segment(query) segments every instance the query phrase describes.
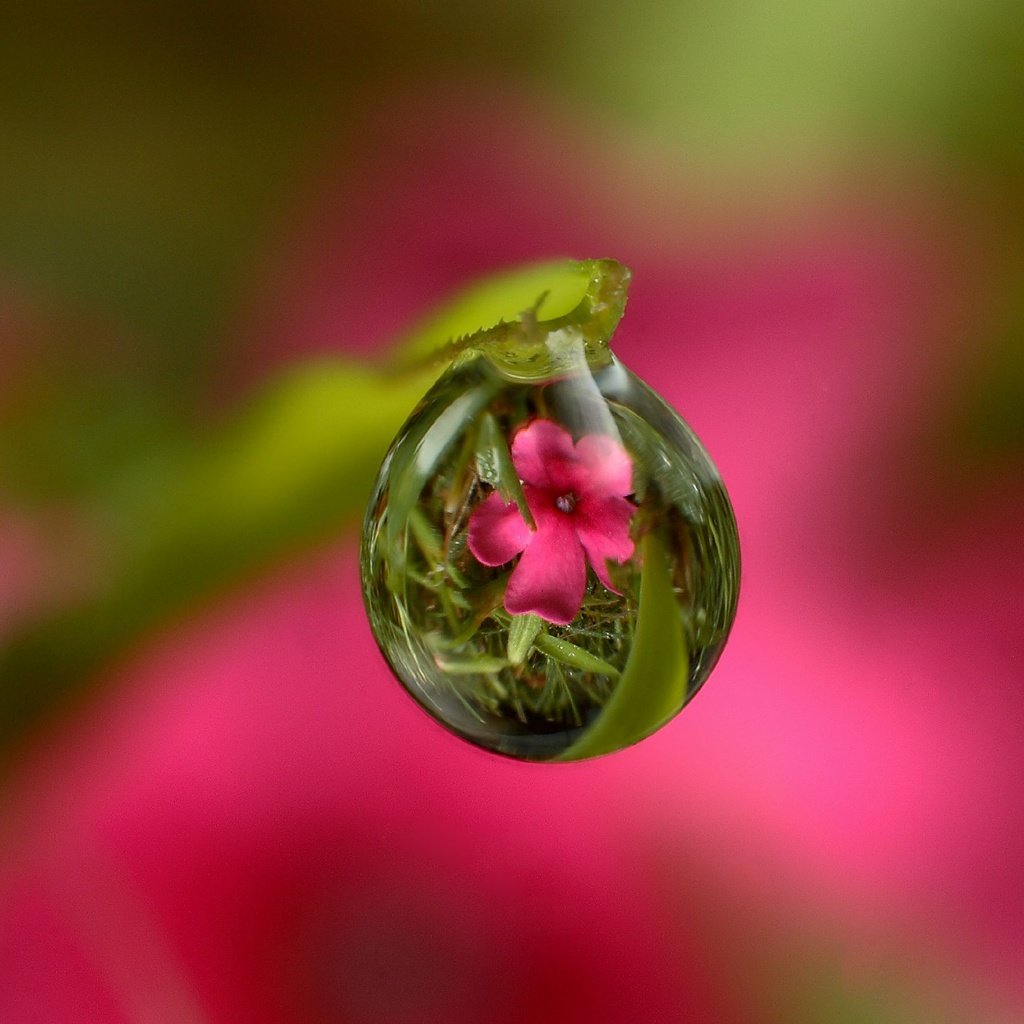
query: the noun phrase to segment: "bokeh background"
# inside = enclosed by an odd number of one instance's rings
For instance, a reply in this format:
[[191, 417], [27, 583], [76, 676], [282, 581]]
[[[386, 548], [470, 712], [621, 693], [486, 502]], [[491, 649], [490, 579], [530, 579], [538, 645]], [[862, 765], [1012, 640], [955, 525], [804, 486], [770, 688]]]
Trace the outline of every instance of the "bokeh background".
[[[1014, 1], [682, 0], [361, 4], [251, 0], [73, 3], [40, 0], [0, 15], [0, 1010], [4, 1024], [560, 1022], [1008, 1023], [1024, 1019], [1024, 618], [1021, 595], [1024, 489], [1024, 15]], [[708, 445], [733, 496], [744, 545], [745, 582], [734, 637], [707, 689], [675, 722], [637, 748], [595, 762], [557, 768], [512, 764], [469, 748], [431, 724], [392, 682], [365, 624], [358, 590], [357, 523], [378, 458], [423, 384], [374, 368], [397, 344], [419, 344], [504, 306], [509, 280], [431, 313], [472, 282], [529, 260], [612, 255], [634, 268], [631, 304], [614, 345], [621, 358], [680, 410]]]

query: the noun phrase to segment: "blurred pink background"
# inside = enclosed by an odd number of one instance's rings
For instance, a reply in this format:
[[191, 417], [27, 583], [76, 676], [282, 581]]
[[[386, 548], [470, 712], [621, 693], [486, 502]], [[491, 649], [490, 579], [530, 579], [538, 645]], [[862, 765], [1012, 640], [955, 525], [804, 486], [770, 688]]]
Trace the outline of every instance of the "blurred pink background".
[[[100, 690], [19, 751], [4, 794], [0, 855], [0, 1020], [7, 1022], [550, 1022], [1015, 1021], [1024, 1013], [1024, 856], [1021, 557], [1024, 480], [1012, 445], [976, 452], [956, 435], [977, 377], [982, 299], [1005, 254], [999, 220], [943, 178], [943, 165], [877, 153], [832, 172], [825, 187], [750, 191], [697, 174], [690, 162], [577, 111], [565, 97], [537, 85], [437, 75], [362, 96], [356, 122], [340, 123], [282, 194], [262, 243], [238, 251], [245, 282], [226, 309], [202, 404], [226, 410], [311, 353], [372, 354], [454, 289], [487, 272], [536, 258], [614, 256], [634, 269], [630, 305], [614, 346], [620, 358], [675, 406], [703, 439], [727, 482], [742, 533], [744, 568], [739, 617], [720, 665], [699, 698], [674, 722], [640, 746], [598, 761], [557, 768], [516, 764], [480, 753], [436, 728], [400, 691], [375, 648], [359, 598], [355, 530], [284, 560], [135, 645]], [[0, 523], [0, 642], [16, 623], [88, 586], [88, 541], [32, 511], [15, 489]], [[43, 349], [16, 343], [33, 319], [87, 317], [48, 298], [46, 285], [11, 285], [0, 352], [17, 370]], [[80, 553], [84, 581], [62, 580], [64, 549]], [[131, 336], [132, 317], [112, 311], [113, 332]]]

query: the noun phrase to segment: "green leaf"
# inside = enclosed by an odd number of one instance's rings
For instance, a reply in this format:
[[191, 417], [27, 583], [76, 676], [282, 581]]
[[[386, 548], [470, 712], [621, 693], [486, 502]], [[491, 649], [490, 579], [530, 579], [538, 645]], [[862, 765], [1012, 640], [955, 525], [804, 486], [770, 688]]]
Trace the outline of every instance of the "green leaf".
[[468, 660], [438, 660], [438, 666], [445, 672], [452, 675], [471, 675], [496, 673], [508, 668], [508, 663], [505, 659], [484, 655], [480, 655]]
[[568, 313], [578, 305], [589, 287], [590, 263], [556, 260], [523, 266], [472, 284], [422, 321], [411, 333], [400, 340], [396, 348], [395, 362], [401, 364], [429, 358], [453, 340], [518, 318], [524, 311], [532, 309], [543, 295], [537, 316], [540, 321], [556, 319]]
[[404, 533], [415, 513], [424, 489], [446, 453], [454, 442], [487, 404], [500, 386], [500, 380], [492, 378], [461, 394], [433, 421], [421, 422], [406, 438], [401, 452], [395, 455], [390, 468], [391, 486], [385, 516], [383, 535], [389, 553], [389, 587], [400, 590], [405, 558]]
[[[517, 316], [547, 290], [546, 307], [573, 306], [588, 285], [579, 265], [559, 262], [516, 269], [469, 288], [405, 340], [388, 368], [355, 362], [319, 360], [290, 370], [226, 424], [168, 452], [147, 452], [145, 461], [130, 465], [95, 504], [96, 550], [110, 553], [93, 575], [103, 587], [43, 619], [26, 624], [0, 651], [0, 752], [8, 749], [148, 633], [291, 552], [327, 538], [358, 521], [389, 443], [443, 367], [424, 365], [424, 357], [450, 339]], [[399, 499], [409, 510], [416, 504], [423, 473], [406, 484]], [[397, 373], [396, 361], [412, 368]]]
[[443, 540], [439, 533], [427, 520], [420, 510], [415, 507], [409, 511], [408, 524], [413, 535], [424, 556], [433, 568], [443, 563]]
[[686, 699], [689, 677], [689, 658], [664, 545], [656, 533], [649, 533], [641, 544], [643, 563], [637, 624], [632, 648], [619, 682], [595, 723], [556, 760], [572, 761], [606, 754], [637, 742], [653, 732], [679, 711]]
[[497, 488], [506, 503], [515, 502], [524, 521], [534, 530], [536, 525], [527, 503], [519, 477], [512, 460], [507, 441], [494, 416], [488, 413], [482, 417], [478, 439], [476, 458], [477, 472], [481, 479]]
[[513, 665], [518, 665], [522, 663], [537, 638], [543, 626], [543, 620], [537, 615], [529, 613], [528, 614], [512, 616], [508, 638], [508, 661]]
[[537, 637], [536, 644], [539, 650], [570, 668], [585, 672], [599, 674], [618, 679], [619, 671], [606, 662], [582, 648], [564, 639], [545, 634]]

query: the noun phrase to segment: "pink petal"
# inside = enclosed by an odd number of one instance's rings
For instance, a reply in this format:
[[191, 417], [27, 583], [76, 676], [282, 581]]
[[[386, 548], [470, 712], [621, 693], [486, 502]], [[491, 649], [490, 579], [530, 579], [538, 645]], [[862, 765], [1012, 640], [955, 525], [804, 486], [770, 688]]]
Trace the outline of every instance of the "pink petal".
[[629, 526], [635, 507], [623, 497], [613, 496], [599, 500], [591, 499], [581, 502], [574, 517], [576, 532], [591, 565], [604, 586], [616, 593], [620, 592], [612, 585], [607, 568], [608, 560], [620, 563], [632, 557], [635, 547], [629, 533]]
[[468, 531], [468, 547], [477, 560], [487, 566], [499, 566], [509, 561], [529, 544], [533, 535], [514, 502], [506, 504], [498, 492], [494, 492], [476, 507], [470, 517]]
[[505, 609], [511, 614], [535, 614], [552, 623], [566, 625], [575, 618], [581, 608], [586, 580], [586, 565], [583, 551], [570, 517], [548, 510], [538, 520], [538, 529], [511, 576], [504, 600]]
[[536, 419], [517, 432], [513, 440], [511, 450], [513, 462], [521, 479], [527, 483], [545, 490], [572, 490], [578, 481], [574, 473], [576, 458], [572, 438], [567, 430], [550, 420]]
[[632, 492], [632, 461], [627, 451], [617, 439], [605, 434], [589, 434], [581, 438], [576, 445], [576, 454], [582, 467], [586, 469], [588, 478], [587, 493], [606, 495], [624, 496]]

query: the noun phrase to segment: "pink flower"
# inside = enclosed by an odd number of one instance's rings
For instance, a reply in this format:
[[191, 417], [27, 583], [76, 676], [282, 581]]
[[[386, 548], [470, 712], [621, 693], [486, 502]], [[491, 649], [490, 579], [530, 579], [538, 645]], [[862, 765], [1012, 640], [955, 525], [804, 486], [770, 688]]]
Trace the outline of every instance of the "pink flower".
[[515, 503], [508, 503], [495, 491], [473, 511], [469, 524], [468, 545], [473, 555], [485, 566], [500, 566], [522, 551], [522, 557], [511, 576], [503, 603], [510, 614], [534, 613], [554, 624], [569, 624], [579, 612], [585, 591], [587, 561], [607, 588], [617, 592], [608, 575], [607, 561], [623, 562], [635, 552], [628, 528], [635, 508], [625, 497], [632, 491], [632, 463], [621, 443], [607, 435], [587, 434], [574, 444], [567, 430], [550, 420], [536, 419], [515, 434], [511, 455], [537, 529], [530, 529]]

